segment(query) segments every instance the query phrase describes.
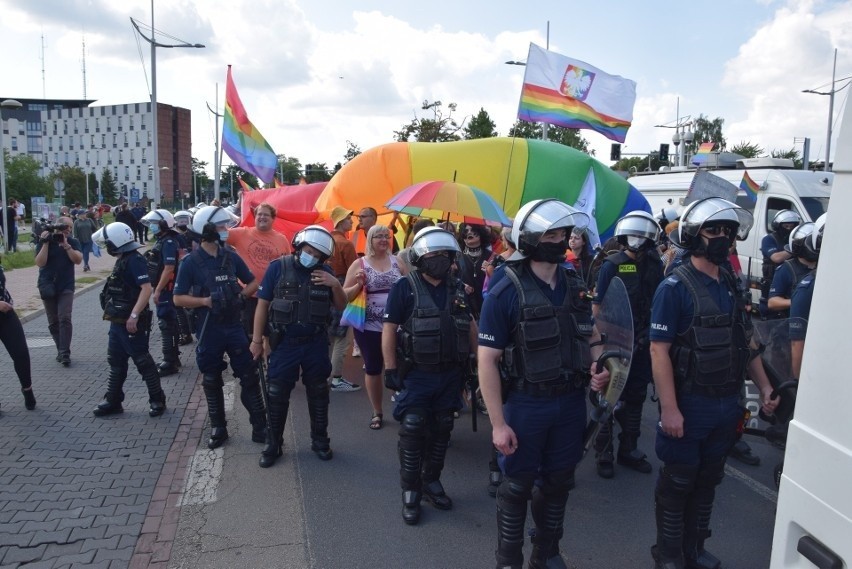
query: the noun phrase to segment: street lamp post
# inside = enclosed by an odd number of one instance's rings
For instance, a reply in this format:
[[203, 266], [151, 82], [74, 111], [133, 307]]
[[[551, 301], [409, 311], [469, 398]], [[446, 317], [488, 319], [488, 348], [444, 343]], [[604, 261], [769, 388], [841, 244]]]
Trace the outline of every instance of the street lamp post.
[[8, 236], [10, 228], [5, 226], [8, 224], [8, 216], [6, 215], [7, 199], [6, 184], [5, 161], [5, 149], [3, 140], [2, 117], [2, 108], [18, 109], [23, 105], [19, 101], [11, 99], [0, 101], [0, 199], [2, 199], [2, 208], [0, 208], [0, 212], [2, 212], [3, 218], [2, 222], [4, 229], [3, 250], [4, 254], [8, 252]]
[[151, 87], [152, 138], [153, 138], [152, 146], [154, 171], [153, 182], [153, 199], [152, 203], [160, 203], [160, 179], [158, 161], [158, 129], [157, 96], [156, 51], [156, 47], [169, 48], [205, 48], [203, 44], [183, 42], [176, 44], [166, 44], [160, 43], [155, 40], [154, 14], [154, 0], [151, 0], [151, 37], [149, 38], [142, 33], [136, 21], [131, 17], [131, 22], [139, 35], [141, 37], [151, 45], [151, 72], [152, 76]]
[[[159, 179], [159, 175], [160, 171], [166, 171], [170, 169], [168, 166], [164, 166], [156, 167], [152, 165], [148, 169], [152, 171], [153, 177], [158, 183]], [[160, 201], [156, 201], [156, 198], [159, 197], [156, 189], [159, 185], [155, 185], [154, 197], [150, 201], [153, 210], [160, 206]]]
[[834, 54], [834, 60], [832, 74], [831, 90], [827, 92], [821, 92], [810, 89], [804, 90], [801, 92], [812, 94], [825, 95], [829, 95], [829, 109], [827, 131], [826, 148], [824, 168], [824, 171], [829, 172], [832, 129], [833, 125], [833, 116], [834, 96], [836, 92], [835, 86], [836, 70], [837, 49], [835, 47]]

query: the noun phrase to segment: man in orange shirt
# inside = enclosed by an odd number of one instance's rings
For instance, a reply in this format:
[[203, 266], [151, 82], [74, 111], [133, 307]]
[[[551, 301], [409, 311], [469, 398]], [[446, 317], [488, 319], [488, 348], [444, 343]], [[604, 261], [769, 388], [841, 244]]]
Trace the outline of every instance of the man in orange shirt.
[[[229, 229], [227, 244], [233, 247], [239, 255], [245, 262], [255, 278], [261, 281], [269, 264], [282, 256], [291, 254], [291, 246], [287, 237], [273, 229], [273, 222], [276, 216], [276, 209], [269, 203], [263, 202], [254, 209], [255, 227], [240, 227]], [[245, 302], [242, 321], [248, 336], [252, 336], [254, 315], [258, 299], [254, 295]]]
[[[334, 242], [334, 252], [327, 262], [335, 276], [342, 284], [349, 268], [358, 259], [353, 244], [347, 239], [347, 233], [352, 230], [353, 224], [351, 218], [353, 211], [337, 205], [331, 212], [331, 218], [334, 224], [332, 235]], [[352, 335], [349, 327], [340, 326], [341, 312], [332, 309], [332, 320], [329, 326], [330, 356], [332, 365], [331, 380], [331, 390], [335, 392], [348, 392], [361, 390], [361, 386], [351, 382], [342, 377], [344, 355], [351, 345]]]

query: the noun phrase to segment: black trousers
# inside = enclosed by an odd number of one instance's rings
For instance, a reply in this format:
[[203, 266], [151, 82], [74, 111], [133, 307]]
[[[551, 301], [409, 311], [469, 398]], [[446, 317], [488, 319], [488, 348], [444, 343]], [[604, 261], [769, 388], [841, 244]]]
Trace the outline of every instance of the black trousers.
[[27, 388], [31, 386], [31, 366], [29, 352], [24, 331], [22, 325], [18, 316], [13, 309], [8, 312], [0, 313], [0, 339], [7, 350], [14, 363], [14, 367], [22, 388]]

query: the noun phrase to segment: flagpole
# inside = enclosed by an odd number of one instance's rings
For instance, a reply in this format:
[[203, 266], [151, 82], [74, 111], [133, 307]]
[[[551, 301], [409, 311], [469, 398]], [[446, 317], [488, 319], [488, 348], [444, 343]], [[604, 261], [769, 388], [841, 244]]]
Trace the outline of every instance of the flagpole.
[[[542, 124], [542, 140], [547, 141], [548, 139], [548, 123], [544, 122]], [[548, 19], [546, 30], [546, 50], [550, 51], [549, 50], [550, 23]]]
[[210, 108], [209, 104], [206, 105], [208, 109], [215, 117], [214, 148], [214, 167], [215, 171], [214, 178], [214, 196], [218, 200], [220, 184], [221, 162], [222, 148], [220, 144], [219, 127], [219, 119], [222, 115], [218, 113], [218, 83], [216, 83], [216, 93], [215, 102], [216, 106], [215, 110]]

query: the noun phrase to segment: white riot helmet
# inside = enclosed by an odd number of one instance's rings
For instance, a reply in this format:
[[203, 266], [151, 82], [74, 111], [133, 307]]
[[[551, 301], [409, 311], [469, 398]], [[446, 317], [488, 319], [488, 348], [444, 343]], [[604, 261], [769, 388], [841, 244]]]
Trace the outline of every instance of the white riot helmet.
[[115, 256], [138, 249], [143, 246], [136, 241], [133, 232], [129, 226], [121, 222], [113, 222], [97, 230], [92, 236], [93, 241], [101, 247], [105, 248], [108, 254]]
[[672, 206], [668, 206], [663, 208], [655, 214], [654, 218], [662, 225], [666, 225], [671, 222], [676, 220], [679, 216], [676, 209]]
[[432, 252], [445, 251], [451, 253], [451, 258], [455, 258], [456, 254], [460, 252], [459, 244], [453, 234], [445, 230], [438, 227], [433, 226], [431, 227], [426, 227], [417, 232], [412, 242], [409, 253], [409, 258], [414, 266], [418, 266], [418, 262], [427, 254]]
[[334, 248], [334, 239], [328, 230], [318, 225], [310, 225], [298, 232], [293, 238], [292, 245], [294, 252], [298, 253], [301, 248], [305, 245], [309, 245], [318, 251], [323, 255], [321, 262], [323, 262], [332, 255]]
[[731, 227], [731, 236], [739, 240], [746, 239], [753, 223], [753, 217], [751, 213], [732, 202], [716, 197], [712, 197], [696, 201], [688, 205], [681, 216], [678, 228], [671, 233], [669, 238], [675, 245], [693, 252], [703, 252], [704, 245], [699, 235], [702, 228], [711, 226], [724, 225]]
[[542, 236], [548, 231], [556, 229], [565, 229], [568, 234], [574, 228], [581, 229], [587, 227], [589, 222], [589, 216], [584, 212], [577, 210], [554, 198], [530, 201], [520, 208], [515, 217], [512, 227], [512, 239], [517, 246], [517, 250], [508, 260], [513, 261], [523, 259], [532, 254], [538, 246]]
[[809, 258], [809, 251], [805, 249], [805, 244], [809, 239], [814, 230], [815, 226], [814, 222], [809, 222], [798, 225], [790, 234], [788, 242], [783, 249], [795, 257], [802, 257], [810, 261], [816, 261], [816, 258]]
[[635, 252], [652, 247], [656, 244], [660, 236], [660, 226], [656, 219], [650, 214], [644, 211], [638, 210], [629, 213], [622, 217], [617, 223], [614, 230], [614, 235], [620, 244], [629, 250]]
[[202, 241], [212, 242], [220, 239], [218, 226], [224, 226], [228, 228], [233, 227], [239, 222], [238, 218], [223, 208], [218, 206], [204, 206], [193, 216], [192, 223], [192, 228], [195, 233], [201, 235]]
[[814, 223], [814, 229], [804, 243], [804, 246], [808, 253], [817, 260], [820, 252], [827, 217], [827, 213], [823, 213]]
[[803, 221], [800, 215], [793, 210], [785, 209], [777, 212], [773, 218], [771, 224], [771, 228], [773, 232], [777, 232], [781, 230], [783, 225], [787, 224], [800, 225]]
[[188, 228], [191, 222], [193, 214], [189, 211], [185, 210], [180, 210], [175, 213], [173, 217], [175, 226], [178, 227]]
[[140, 223], [146, 227], [153, 229], [153, 227], [158, 227], [158, 229], [154, 230], [154, 234], [166, 231], [175, 227], [175, 220], [171, 213], [164, 209], [157, 209], [148, 213], [140, 219]]

